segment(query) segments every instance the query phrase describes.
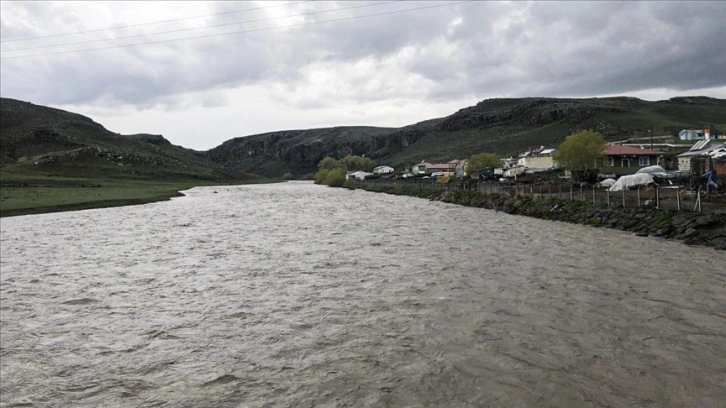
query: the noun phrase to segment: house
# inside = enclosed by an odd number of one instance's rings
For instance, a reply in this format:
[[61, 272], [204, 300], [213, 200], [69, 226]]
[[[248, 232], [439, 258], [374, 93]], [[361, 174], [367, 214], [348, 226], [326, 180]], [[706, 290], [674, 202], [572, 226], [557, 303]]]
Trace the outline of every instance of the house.
[[695, 143], [688, 151], [676, 156], [678, 161], [678, 171], [692, 171], [693, 158], [704, 156], [713, 158], [715, 160], [726, 156], [726, 144], [713, 145], [711, 139], [707, 139]]
[[454, 172], [456, 168], [462, 160], [453, 160], [446, 163], [430, 163], [423, 161], [421, 163], [417, 164], [412, 167], [412, 173], [415, 175], [430, 175], [434, 173], [445, 172]]
[[380, 165], [382, 166], [378, 166], [373, 169], [373, 174], [379, 175], [388, 174], [394, 173], [394, 168], [384, 165]]
[[618, 145], [613, 145], [606, 146], [603, 159], [603, 165], [605, 168], [610, 167], [633, 168], [633, 172], [640, 168], [658, 164], [660, 158], [662, 158], [663, 153], [661, 152], [646, 149], [642, 147], [637, 147]]
[[431, 164], [424, 161], [421, 162], [421, 163], [413, 165], [411, 171], [411, 173], [415, 176], [425, 175], [427, 172], [427, 167], [432, 165]]
[[430, 164], [426, 167], [426, 171], [429, 175], [433, 173], [444, 172], [451, 172], [455, 168], [455, 164], [454, 163], [453, 167], [451, 163], [432, 163], [434, 164]]
[[685, 129], [679, 132], [679, 136], [680, 140], [684, 141], [701, 140], [707, 140], [711, 138], [710, 129], [702, 129], [704, 130], [696, 129]]
[[510, 157], [510, 158], [501, 159], [501, 167], [493, 170], [495, 175], [500, 175], [504, 177], [514, 177], [525, 172], [525, 168], [518, 165], [518, 159]]
[[535, 172], [540, 171], [545, 171], [555, 166], [554, 165], [553, 156], [555, 149], [547, 149], [543, 146], [538, 147], [540, 148], [531, 149], [520, 154], [517, 165], [523, 167], [527, 170], [531, 170]]

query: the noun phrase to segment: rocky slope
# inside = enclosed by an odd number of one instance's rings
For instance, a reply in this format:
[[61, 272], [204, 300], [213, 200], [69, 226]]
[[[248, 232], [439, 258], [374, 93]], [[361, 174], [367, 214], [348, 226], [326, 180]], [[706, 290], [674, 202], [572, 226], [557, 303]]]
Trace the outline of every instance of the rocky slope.
[[201, 153], [173, 145], [161, 135], [140, 134], [134, 135], [121, 135], [110, 131], [91, 119], [78, 114], [7, 98], [0, 98], [0, 162], [5, 170], [22, 171], [50, 171], [65, 175], [91, 175], [99, 173], [108, 176], [161, 179], [168, 178], [187, 178], [222, 179], [232, 177], [231, 172], [205, 158]]
[[398, 129], [351, 127], [275, 132], [232, 139], [205, 153], [209, 159], [226, 166], [252, 171], [256, 169], [267, 175], [282, 175], [285, 171], [300, 174], [315, 171], [315, 165], [325, 156], [341, 157], [348, 154], [365, 155], [379, 162], [397, 166], [422, 161], [446, 161], [456, 158], [464, 158], [478, 152], [492, 152], [503, 155], [514, 155], [530, 147], [544, 145], [555, 147], [570, 133], [584, 129], [593, 129], [604, 134], [608, 140], [621, 140], [633, 136], [645, 136], [652, 125], [655, 135], [675, 135], [683, 128], [699, 128], [726, 129], [726, 100], [703, 97], [675, 98], [666, 101], [650, 102], [634, 98], [618, 97], [579, 99], [541, 98], [493, 99], [483, 101], [474, 106], [462, 109], [445, 118], [434, 119]]

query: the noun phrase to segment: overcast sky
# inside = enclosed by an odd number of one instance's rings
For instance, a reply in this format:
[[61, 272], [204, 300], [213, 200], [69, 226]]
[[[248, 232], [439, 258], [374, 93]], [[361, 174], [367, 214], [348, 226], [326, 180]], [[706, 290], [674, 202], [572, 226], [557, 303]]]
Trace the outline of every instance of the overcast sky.
[[114, 132], [162, 134], [173, 143], [198, 150], [210, 149], [231, 138], [270, 131], [348, 125], [401, 126], [449, 114], [487, 98], [539, 96], [574, 97], [626, 95], [654, 101], [682, 95], [704, 95], [726, 99], [725, 2], [640, 2], [441, 2], [330, 2], [326, 1], [264, 2], [28, 2], [1, 1], [0, 95], [87, 115]]

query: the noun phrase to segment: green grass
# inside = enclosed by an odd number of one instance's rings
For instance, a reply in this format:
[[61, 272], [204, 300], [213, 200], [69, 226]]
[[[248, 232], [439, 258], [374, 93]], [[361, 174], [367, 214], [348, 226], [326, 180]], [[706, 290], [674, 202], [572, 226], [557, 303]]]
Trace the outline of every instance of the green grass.
[[[117, 206], [141, 204], [164, 200], [181, 195], [179, 192], [196, 186], [242, 184], [242, 181], [219, 180], [202, 180], [189, 177], [172, 180], [142, 180], [118, 178], [86, 177], [72, 177], [50, 174], [41, 174], [14, 172], [10, 169], [3, 169], [0, 173], [0, 217]], [[245, 180], [244, 183], [255, 183], [276, 181], [269, 179], [258, 178]]]
[[75, 183], [62, 182], [55, 185], [51, 183], [27, 183], [23, 186], [9, 187], [4, 186], [0, 188], [0, 217], [51, 212], [140, 204], [164, 200], [180, 195], [179, 191], [200, 185], [199, 182], [163, 182], [139, 181], [83, 179], [77, 179]]

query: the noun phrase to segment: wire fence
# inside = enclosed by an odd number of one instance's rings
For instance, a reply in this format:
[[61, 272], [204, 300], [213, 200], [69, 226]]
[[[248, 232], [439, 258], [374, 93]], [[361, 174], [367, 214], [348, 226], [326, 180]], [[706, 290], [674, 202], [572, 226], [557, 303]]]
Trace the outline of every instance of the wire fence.
[[428, 179], [374, 179], [359, 182], [401, 185], [415, 185], [421, 188], [428, 188], [432, 190], [467, 191], [478, 191], [485, 194], [503, 194], [513, 197], [518, 196], [539, 199], [558, 198], [556, 199], [586, 201], [596, 206], [615, 208], [630, 208], [645, 207], [663, 210], [705, 213], [711, 213], [718, 210], [726, 210], [726, 197], [708, 194], [701, 188], [695, 190], [680, 186], [641, 186], [619, 191], [612, 192], [605, 188], [594, 185], [575, 185], [568, 183], [545, 182], [541, 183], [510, 185], [501, 185], [497, 182], [483, 181], [457, 181], [444, 184], [432, 182]]

